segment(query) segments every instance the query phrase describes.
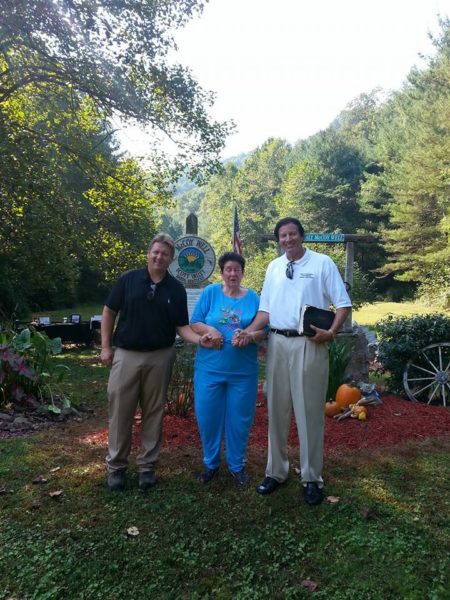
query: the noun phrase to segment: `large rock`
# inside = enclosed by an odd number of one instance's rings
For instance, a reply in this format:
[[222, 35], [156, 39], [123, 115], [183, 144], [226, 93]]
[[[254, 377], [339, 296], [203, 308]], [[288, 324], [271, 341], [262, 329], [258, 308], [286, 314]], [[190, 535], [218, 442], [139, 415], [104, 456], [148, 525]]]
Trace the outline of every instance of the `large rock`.
[[368, 348], [368, 340], [362, 328], [358, 327], [354, 327], [352, 332], [338, 334], [337, 339], [338, 342], [343, 343], [348, 347], [350, 354], [350, 361], [345, 371], [345, 376], [348, 377], [357, 382], [367, 382], [368, 380], [369, 369]]

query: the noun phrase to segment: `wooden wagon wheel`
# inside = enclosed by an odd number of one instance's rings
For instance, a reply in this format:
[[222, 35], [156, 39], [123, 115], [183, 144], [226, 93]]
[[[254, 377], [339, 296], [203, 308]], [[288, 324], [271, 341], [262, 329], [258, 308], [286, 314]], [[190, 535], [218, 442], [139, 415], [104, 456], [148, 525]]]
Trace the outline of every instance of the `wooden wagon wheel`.
[[450, 343], [445, 342], [430, 345], [420, 350], [411, 361], [408, 362], [403, 375], [403, 383], [406, 394], [413, 401], [425, 402], [428, 404], [439, 404], [445, 406], [450, 405]]

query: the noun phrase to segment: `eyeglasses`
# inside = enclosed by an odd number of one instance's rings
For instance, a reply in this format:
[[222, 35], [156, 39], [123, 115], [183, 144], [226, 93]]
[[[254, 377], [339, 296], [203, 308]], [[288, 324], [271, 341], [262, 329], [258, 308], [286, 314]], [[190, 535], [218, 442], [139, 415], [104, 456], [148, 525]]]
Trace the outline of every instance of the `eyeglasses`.
[[294, 262], [296, 261], [291, 261], [287, 263], [285, 275], [288, 279], [292, 280], [294, 275]]
[[147, 294], [146, 297], [146, 298], [150, 303], [154, 299], [156, 291], [156, 284], [152, 283], [151, 285], [150, 283], [150, 289]]

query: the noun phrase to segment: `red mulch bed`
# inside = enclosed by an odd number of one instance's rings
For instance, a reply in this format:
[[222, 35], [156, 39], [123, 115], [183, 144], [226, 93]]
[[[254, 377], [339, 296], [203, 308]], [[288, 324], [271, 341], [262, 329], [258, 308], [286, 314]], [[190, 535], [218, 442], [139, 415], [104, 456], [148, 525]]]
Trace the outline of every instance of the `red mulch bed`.
[[[350, 418], [339, 422], [331, 418], [326, 417], [325, 440], [325, 453], [329, 455], [346, 449], [353, 450], [377, 448], [402, 444], [414, 439], [422, 439], [450, 435], [450, 409], [411, 402], [392, 395], [384, 395], [382, 406], [368, 406], [368, 418], [364, 423]], [[163, 448], [200, 447], [200, 440], [194, 414], [192, 410], [186, 419], [166, 414], [164, 421], [164, 435]], [[250, 448], [267, 449], [267, 410], [265, 398], [260, 394], [258, 398], [255, 420], [250, 434]], [[107, 444], [107, 431], [104, 430], [88, 437], [96, 444]], [[293, 418], [288, 442], [292, 446], [298, 446], [298, 441], [295, 423]], [[137, 417], [133, 438], [133, 449], [139, 447], [139, 421]]]
[[[422, 439], [450, 434], [450, 412], [448, 408], [432, 406], [408, 401], [392, 395], [384, 395], [382, 406], [367, 406], [368, 418], [364, 423], [351, 418], [340, 421], [326, 417], [325, 438], [325, 454], [331, 454], [342, 449], [369, 449], [402, 444], [412, 439]], [[164, 447], [200, 446], [200, 440], [194, 416], [191, 412], [187, 419], [166, 415], [164, 425]], [[254, 423], [250, 435], [250, 447], [262, 449], [267, 448], [267, 434], [268, 426], [267, 407], [265, 401], [261, 395], [258, 400]], [[292, 446], [298, 446], [298, 438], [294, 418], [292, 420], [288, 443]]]

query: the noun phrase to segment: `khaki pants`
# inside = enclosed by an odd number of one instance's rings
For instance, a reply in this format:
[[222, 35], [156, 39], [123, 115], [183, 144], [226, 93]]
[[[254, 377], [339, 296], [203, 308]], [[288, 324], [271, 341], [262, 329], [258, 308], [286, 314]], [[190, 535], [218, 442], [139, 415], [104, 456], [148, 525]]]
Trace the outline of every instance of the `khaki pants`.
[[267, 385], [269, 428], [268, 462], [265, 475], [282, 482], [288, 478], [289, 464], [287, 453], [287, 442], [293, 405], [300, 443], [301, 479], [303, 483], [316, 482], [322, 487], [323, 444], [325, 407], [329, 365], [328, 358], [328, 345], [311, 342], [307, 337], [296, 337], [288, 338], [278, 334], [271, 334], [269, 339], [267, 365]]
[[141, 352], [116, 348], [108, 384], [109, 420], [108, 454], [106, 458], [109, 471], [125, 469], [128, 464], [128, 457], [131, 447], [133, 422], [137, 407], [140, 406], [142, 415], [141, 426], [141, 448], [137, 458], [137, 464], [140, 472], [152, 470], [159, 456], [161, 443], [164, 405], [175, 356], [175, 349], [171, 347], [149, 352]]

